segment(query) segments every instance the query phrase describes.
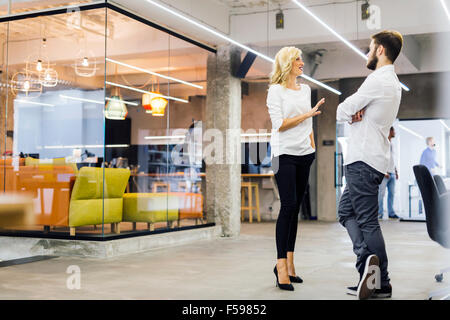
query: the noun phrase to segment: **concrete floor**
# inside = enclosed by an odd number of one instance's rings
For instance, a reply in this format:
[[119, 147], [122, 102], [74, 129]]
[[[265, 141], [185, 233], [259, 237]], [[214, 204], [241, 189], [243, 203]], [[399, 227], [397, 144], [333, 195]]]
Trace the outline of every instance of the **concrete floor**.
[[[302, 222], [299, 227], [296, 256], [297, 273], [304, 278], [304, 284], [295, 284], [295, 292], [282, 291], [275, 287], [275, 279], [272, 271], [275, 261], [274, 223], [243, 224], [240, 238], [204, 241], [106, 260], [71, 258], [65, 257], [22, 265], [0, 268], [0, 299], [355, 299], [345, 294], [346, 285], [355, 285], [358, 277], [354, 268], [354, 257], [346, 231], [337, 223]], [[434, 275], [442, 266], [450, 266], [450, 250], [445, 250], [428, 238], [425, 224], [393, 221], [383, 221], [382, 226], [390, 260], [390, 272], [394, 293], [394, 299], [426, 299], [429, 291], [450, 286], [450, 273], [441, 284], [434, 281]], [[69, 276], [66, 272], [69, 265], [78, 265], [81, 270], [81, 290], [67, 290], [66, 281]]]

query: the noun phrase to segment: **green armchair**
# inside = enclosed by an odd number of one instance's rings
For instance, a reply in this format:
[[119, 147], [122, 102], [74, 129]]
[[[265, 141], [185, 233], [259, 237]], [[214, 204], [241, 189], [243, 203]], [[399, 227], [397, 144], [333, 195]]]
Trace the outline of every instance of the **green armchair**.
[[119, 224], [122, 220], [123, 210], [123, 197], [131, 172], [127, 169], [83, 167], [79, 171], [72, 191], [69, 210], [69, 219], [70, 235], [74, 237], [76, 227], [88, 225], [107, 224], [111, 224], [112, 232], [120, 233]]

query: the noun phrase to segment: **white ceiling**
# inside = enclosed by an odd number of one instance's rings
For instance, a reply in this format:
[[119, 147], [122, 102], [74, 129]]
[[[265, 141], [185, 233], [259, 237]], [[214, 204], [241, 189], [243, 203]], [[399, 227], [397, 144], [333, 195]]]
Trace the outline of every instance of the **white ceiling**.
[[290, 0], [215, 0], [218, 2], [227, 6], [228, 7], [232, 9], [245, 8], [256, 8], [267, 7], [268, 1], [270, 5], [283, 5], [288, 3], [292, 1]]
[[[303, 50], [307, 68], [313, 66], [308, 56], [321, 48], [326, 50], [322, 63], [316, 70], [315, 78], [320, 80], [364, 76], [368, 74], [364, 62], [342, 43], [333, 38], [323, 38], [329, 33], [316, 23], [295, 10], [286, 10], [286, 29], [277, 31], [271, 20], [270, 25], [269, 41], [265, 42], [267, 27], [267, 16], [254, 14], [242, 15], [229, 20], [231, 24], [239, 27], [235, 33], [226, 32], [236, 39], [272, 56], [284, 45], [295, 45]], [[168, 38], [167, 34], [157, 36], [160, 32], [151, 32], [152, 28], [110, 11], [107, 25], [112, 27], [108, 47], [108, 55], [117, 60], [161, 73], [170, 71], [172, 76], [177, 76], [188, 81], [205, 81], [207, 52], [172, 38], [170, 39], [171, 54], [169, 71], [167, 54]], [[384, 10], [383, 19], [386, 26], [403, 29], [411, 36], [406, 42], [407, 47], [412, 39], [418, 44], [417, 57], [410, 61], [407, 53], [396, 62], [398, 74], [446, 71], [450, 70], [450, 62], [445, 55], [450, 49], [450, 32], [444, 32], [430, 23], [443, 18], [439, 1], [436, 2], [429, 12], [433, 18], [418, 20], [415, 16], [408, 20]], [[302, 0], [304, 4], [315, 6], [315, 10], [355, 45], [364, 51], [370, 41], [369, 37], [362, 33], [361, 21], [354, 11], [356, 3], [345, 0]], [[223, 12], [214, 12], [213, 7], [236, 12], [243, 11], [252, 12], [263, 11], [268, 0], [163, 0], [177, 4], [185, 1], [186, 5], [183, 9], [203, 22], [208, 19], [216, 21]], [[24, 26], [22, 21], [10, 24], [10, 34], [12, 39], [17, 40], [28, 37], [39, 38], [40, 21], [36, 18], [36, 24], [29, 20]], [[51, 37], [59, 38], [74, 32], [69, 30], [55, 17], [45, 17], [51, 27], [46, 35], [49, 39], [49, 47], [55, 49]], [[266, 78], [272, 65], [258, 58], [247, 76], [251, 79]], [[97, 41], [98, 36], [91, 31], [90, 47], [97, 53], [100, 61], [105, 49], [102, 41]], [[147, 78], [138, 76], [127, 70], [118, 69], [118, 73], [125, 75], [129, 81], [136, 85], [142, 84]], [[84, 12], [89, 18], [89, 27], [96, 25], [104, 26], [104, 20], [95, 17], [95, 12]], [[188, 37], [203, 39], [203, 35], [197, 30], [193, 33], [186, 31], [189, 26], [184, 23], [180, 23], [183, 27], [173, 29], [185, 32]], [[60, 63], [71, 64], [77, 51], [70, 54], [59, 54], [51, 60], [61, 59]], [[292, 7], [291, 0], [270, 0], [273, 7], [279, 1], [286, 7]], [[422, 4], [429, 0], [396, 0], [396, 2]], [[85, 47], [82, 41], [73, 47], [67, 46], [68, 50]], [[387, 0], [372, 0], [378, 4], [391, 3]], [[425, 12], [424, 8], [418, 7], [411, 13]], [[160, 20], [169, 23], [166, 12]], [[391, 9], [394, 13], [401, 9], [396, 7]], [[18, 54], [16, 58], [20, 61], [25, 60]], [[418, 62], [416, 69], [411, 62]], [[355, 16], [344, 14], [351, 11]], [[275, 15], [270, 13], [269, 17], [273, 19]], [[301, 20], [305, 24], [296, 24]], [[61, 50], [67, 47], [61, 46]]]

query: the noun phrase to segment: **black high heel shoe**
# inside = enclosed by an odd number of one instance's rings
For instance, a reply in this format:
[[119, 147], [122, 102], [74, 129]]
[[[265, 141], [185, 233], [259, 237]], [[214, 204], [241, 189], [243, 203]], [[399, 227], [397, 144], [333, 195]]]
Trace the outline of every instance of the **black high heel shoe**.
[[276, 286], [280, 288], [281, 290], [294, 291], [294, 286], [293, 288], [292, 284], [280, 284], [278, 280], [277, 266], [274, 267], [274, 271], [276, 278]]
[[303, 280], [298, 276], [289, 276], [290, 281], [294, 283], [303, 283]]

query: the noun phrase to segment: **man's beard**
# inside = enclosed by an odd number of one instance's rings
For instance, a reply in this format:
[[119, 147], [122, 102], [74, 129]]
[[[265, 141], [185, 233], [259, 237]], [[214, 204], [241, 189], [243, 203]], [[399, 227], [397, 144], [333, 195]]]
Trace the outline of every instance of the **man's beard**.
[[368, 62], [367, 64], [367, 68], [371, 70], [375, 70], [378, 62], [378, 58], [375, 54]]

